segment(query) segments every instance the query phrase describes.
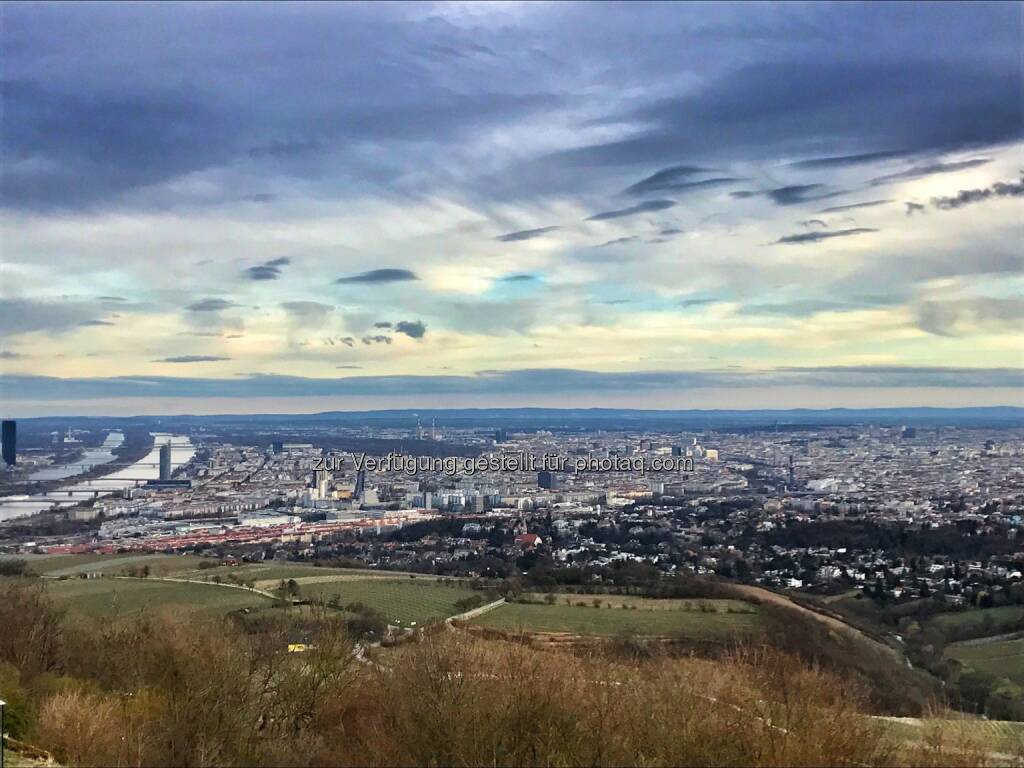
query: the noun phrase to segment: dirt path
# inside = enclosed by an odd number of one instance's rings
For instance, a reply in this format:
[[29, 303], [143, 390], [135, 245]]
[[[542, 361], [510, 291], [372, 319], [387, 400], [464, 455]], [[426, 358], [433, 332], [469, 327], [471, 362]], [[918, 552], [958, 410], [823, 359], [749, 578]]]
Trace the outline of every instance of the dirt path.
[[833, 616], [813, 610], [797, 603], [785, 596], [761, 587], [734, 584], [731, 588], [742, 594], [753, 599], [776, 605], [805, 614], [812, 617], [838, 633], [853, 637], [891, 656], [902, 664], [907, 663], [902, 655], [895, 649], [875, 639], [853, 626]]

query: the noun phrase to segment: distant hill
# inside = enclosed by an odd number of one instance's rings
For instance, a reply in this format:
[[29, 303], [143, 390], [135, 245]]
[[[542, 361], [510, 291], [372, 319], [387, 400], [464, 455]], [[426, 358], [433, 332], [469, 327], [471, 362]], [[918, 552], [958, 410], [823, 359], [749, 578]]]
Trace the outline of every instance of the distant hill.
[[133, 417], [46, 417], [23, 420], [39, 428], [65, 428], [69, 425], [93, 426], [137, 425], [166, 430], [181, 427], [223, 426], [272, 428], [276, 424], [291, 426], [301, 424], [413, 428], [418, 421], [426, 426], [433, 422], [437, 427], [574, 430], [581, 429], [723, 429], [790, 428], [868, 424], [899, 426], [1024, 427], [1024, 408], [1011, 406], [946, 408], [918, 407], [913, 408], [742, 410], [672, 410], [509, 408], [336, 411], [308, 414], [268, 414], [180, 415]]

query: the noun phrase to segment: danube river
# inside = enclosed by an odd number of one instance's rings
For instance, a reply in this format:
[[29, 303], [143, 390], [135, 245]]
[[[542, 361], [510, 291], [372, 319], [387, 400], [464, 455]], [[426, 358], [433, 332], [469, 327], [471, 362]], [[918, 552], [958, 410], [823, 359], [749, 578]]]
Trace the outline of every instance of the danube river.
[[[74, 504], [94, 496], [97, 492], [104, 494], [115, 492], [138, 485], [140, 480], [159, 479], [159, 448], [167, 442], [171, 442], [171, 462], [173, 470], [188, 462], [196, 451], [187, 436], [158, 433], [153, 433], [154, 444], [149, 454], [133, 464], [107, 475], [83, 481], [73, 482], [44, 494], [0, 497], [0, 521], [26, 516], [52, 507], [55, 503], [63, 505]], [[103, 458], [124, 439], [122, 433], [111, 433], [104, 443], [103, 447], [94, 451], [95, 458], [88, 462], [85, 457], [73, 464], [82, 472], [90, 466], [112, 460]], [[59, 479], [59, 477], [43, 476], [42, 472], [57, 471], [65, 468], [51, 468], [32, 475], [33, 480]]]

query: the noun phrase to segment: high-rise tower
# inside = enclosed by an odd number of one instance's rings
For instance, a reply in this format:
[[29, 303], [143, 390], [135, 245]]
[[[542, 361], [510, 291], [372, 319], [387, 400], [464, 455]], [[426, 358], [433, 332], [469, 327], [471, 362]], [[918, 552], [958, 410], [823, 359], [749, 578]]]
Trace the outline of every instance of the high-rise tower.
[[169, 442], [161, 446], [159, 456], [159, 480], [170, 480], [172, 471], [171, 466], [171, 446]]
[[16, 462], [16, 422], [13, 420], [2, 420], [2, 459], [9, 465], [13, 466]]

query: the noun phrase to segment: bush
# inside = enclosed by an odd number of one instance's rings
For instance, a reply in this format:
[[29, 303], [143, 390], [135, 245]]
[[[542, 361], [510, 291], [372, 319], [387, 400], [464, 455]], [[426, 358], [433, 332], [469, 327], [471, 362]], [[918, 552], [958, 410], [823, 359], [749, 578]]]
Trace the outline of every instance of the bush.
[[[765, 648], [732, 653], [719, 662], [669, 656], [624, 634], [618, 657], [537, 649], [518, 643], [478, 639], [458, 631], [435, 632], [372, 661], [354, 654], [353, 625], [335, 610], [271, 611], [235, 616], [228, 622], [198, 621], [186, 613], [161, 612], [121, 621], [70, 622], [52, 610], [43, 589], [4, 587], [0, 602], [0, 686], [28, 703], [19, 728], [31, 742], [52, 750], [62, 765], [624, 765], [757, 765], [826, 764], [891, 765], [903, 758], [885, 738], [881, 721], [862, 717], [864, 703], [858, 686], [792, 656]], [[935, 764], [967, 761], [955, 745], [945, 745], [920, 759]], [[312, 648], [301, 654], [286, 651], [298, 633]], [[356, 616], [367, 623], [380, 617], [363, 605]]]
[[0, 576], [21, 576], [26, 574], [27, 562], [23, 559], [14, 559], [0, 558]]

